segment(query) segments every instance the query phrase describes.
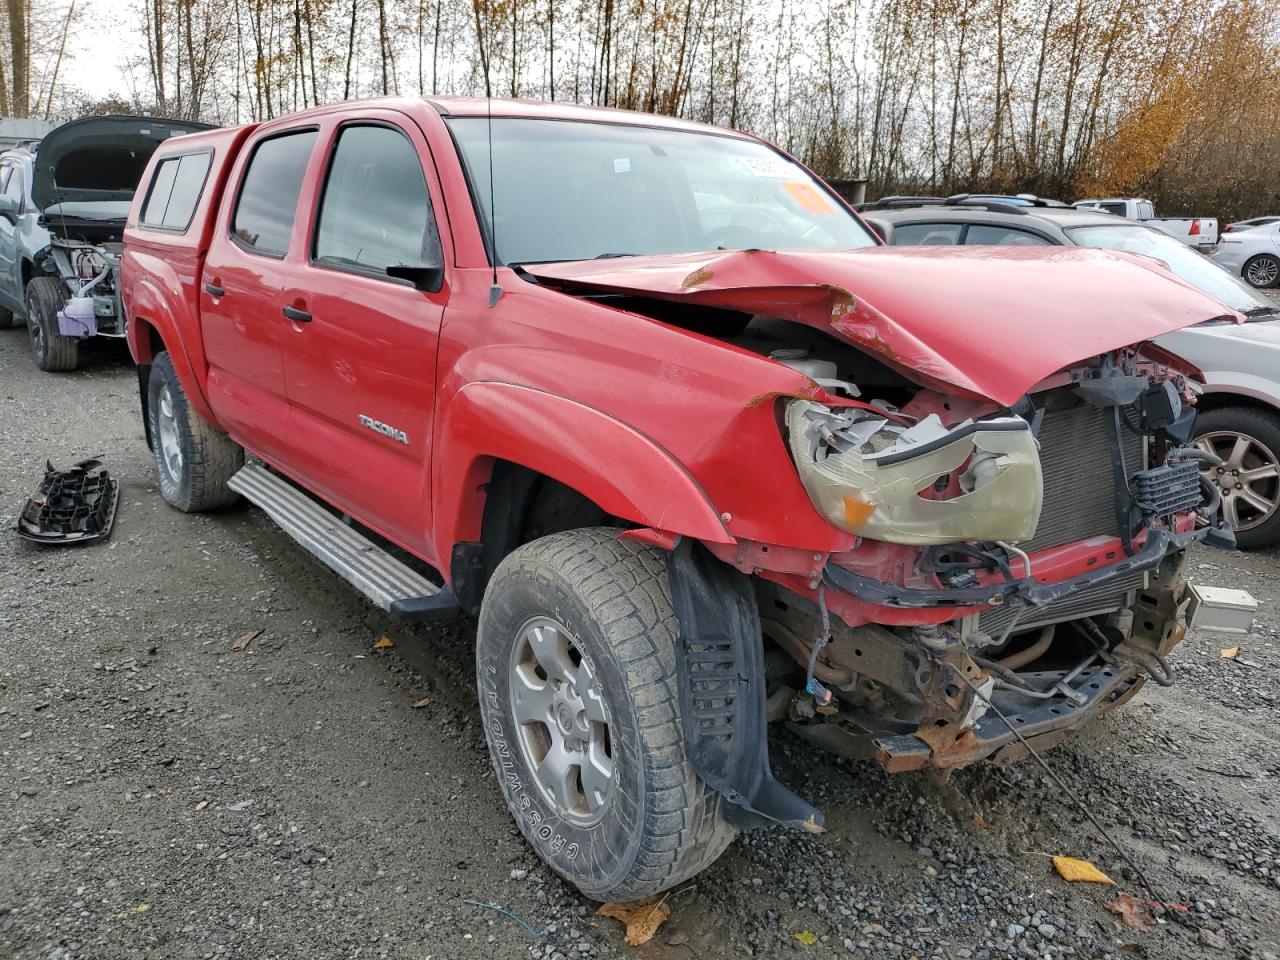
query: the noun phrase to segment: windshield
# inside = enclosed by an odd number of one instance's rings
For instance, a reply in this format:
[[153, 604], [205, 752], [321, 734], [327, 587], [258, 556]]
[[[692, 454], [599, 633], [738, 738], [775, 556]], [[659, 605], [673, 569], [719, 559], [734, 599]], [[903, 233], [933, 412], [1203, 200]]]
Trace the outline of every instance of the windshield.
[[[844, 249], [873, 246], [877, 241], [827, 188], [794, 163], [763, 144], [737, 137], [636, 126], [557, 120], [494, 118], [492, 122], [493, 201], [496, 208], [496, 245], [499, 262], [524, 263], [590, 259], [602, 257], [685, 253], [721, 249]], [[450, 118], [448, 122], [462, 154], [486, 226], [491, 226], [489, 134], [486, 117]]]
[[1236, 310], [1251, 316], [1270, 316], [1276, 307], [1204, 256], [1169, 236], [1154, 229], [1135, 224], [1068, 227], [1067, 232], [1076, 244], [1087, 247], [1141, 254], [1164, 262], [1174, 274]]

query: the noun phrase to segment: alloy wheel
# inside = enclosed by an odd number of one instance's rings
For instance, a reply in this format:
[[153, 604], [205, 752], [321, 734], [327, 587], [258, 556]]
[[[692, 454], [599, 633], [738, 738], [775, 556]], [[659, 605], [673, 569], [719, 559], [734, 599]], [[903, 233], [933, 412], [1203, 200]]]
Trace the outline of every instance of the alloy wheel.
[[1245, 278], [1250, 284], [1256, 287], [1269, 287], [1275, 284], [1280, 275], [1280, 261], [1268, 256], [1262, 256], [1250, 261], [1246, 267]]
[[520, 629], [511, 653], [509, 683], [512, 715], [518, 727], [517, 740], [528, 768], [532, 770], [541, 792], [561, 817], [584, 827], [602, 818], [613, 788], [614, 774], [608, 715], [600, 685], [590, 661], [583, 656], [576, 640], [562, 624], [548, 617], [534, 617]]
[[29, 297], [27, 303], [27, 325], [32, 351], [38, 363], [43, 363], [45, 354], [45, 336], [43, 326], [40, 321], [37, 306], [34, 298]]
[[1225, 461], [1222, 467], [1206, 467], [1202, 472], [1218, 489], [1222, 496], [1224, 516], [1236, 531], [1247, 530], [1264, 522], [1272, 516], [1280, 505], [1280, 461], [1272, 450], [1251, 436], [1233, 431], [1217, 431], [1201, 435], [1195, 442], [1197, 446]]
[[160, 449], [160, 460], [170, 480], [175, 484], [180, 482], [183, 464], [183, 457], [174, 403], [170, 387], [166, 384], [161, 390], [159, 397], [157, 424], [157, 430]]

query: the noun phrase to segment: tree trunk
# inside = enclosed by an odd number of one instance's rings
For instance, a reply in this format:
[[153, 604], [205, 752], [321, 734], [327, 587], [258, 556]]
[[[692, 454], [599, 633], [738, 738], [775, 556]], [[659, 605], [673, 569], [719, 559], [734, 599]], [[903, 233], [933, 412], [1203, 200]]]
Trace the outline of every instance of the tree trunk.
[[349, 26], [343, 99], [348, 100], [351, 96], [351, 73], [354, 56], [358, 9], [358, 0], [352, 0]]

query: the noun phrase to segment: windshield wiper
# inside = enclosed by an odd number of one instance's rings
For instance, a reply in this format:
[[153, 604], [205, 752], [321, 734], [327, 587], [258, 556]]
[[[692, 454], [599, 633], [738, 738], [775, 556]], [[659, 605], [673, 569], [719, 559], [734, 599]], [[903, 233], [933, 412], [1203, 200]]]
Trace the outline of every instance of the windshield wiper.
[[1276, 306], [1260, 306], [1243, 312], [1246, 317], [1250, 319], [1258, 319], [1269, 316], [1273, 316], [1280, 312], [1280, 307]]
[[638, 256], [638, 254], [621, 252], [620, 253], [606, 252], [596, 256], [592, 259], [604, 259], [621, 258]]

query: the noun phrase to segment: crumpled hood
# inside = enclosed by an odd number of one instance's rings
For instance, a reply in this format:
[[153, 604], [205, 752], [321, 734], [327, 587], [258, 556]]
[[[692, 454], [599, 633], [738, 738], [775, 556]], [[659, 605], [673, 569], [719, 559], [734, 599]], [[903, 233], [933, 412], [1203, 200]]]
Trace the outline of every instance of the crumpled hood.
[[522, 269], [545, 283], [576, 292], [605, 292], [654, 297], [767, 315], [806, 324], [827, 331], [877, 356], [918, 382], [1010, 405], [1047, 377], [1080, 361], [1209, 319], [1242, 317], [1144, 257], [1080, 248], [880, 247], [838, 252], [731, 251], [526, 265]]

